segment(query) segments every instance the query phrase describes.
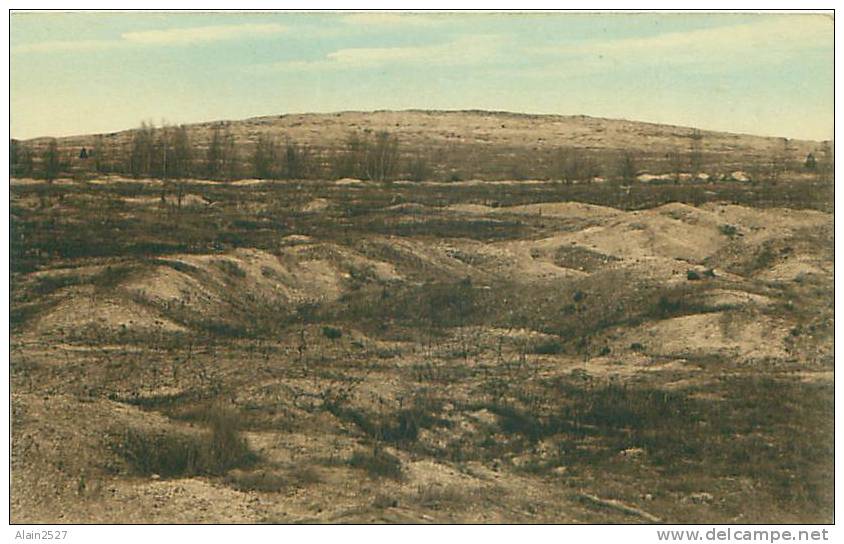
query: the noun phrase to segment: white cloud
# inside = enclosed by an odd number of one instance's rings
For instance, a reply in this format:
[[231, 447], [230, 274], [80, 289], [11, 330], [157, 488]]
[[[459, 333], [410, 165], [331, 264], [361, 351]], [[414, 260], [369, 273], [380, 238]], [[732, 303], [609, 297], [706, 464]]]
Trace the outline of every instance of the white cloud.
[[381, 48], [348, 48], [335, 51], [327, 55], [328, 61], [336, 64], [354, 66], [366, 66], [400, 62], [431, 62], [452, 64], [466, 60], [466, 56], [459, 46], [458, 41], [450, 43], [426, 46], [389, 47]]
[[366, 68], [390, 64], [421, 64], [431, 66], [447, 66], [482, 63], [495, 60], [506, 44], [505, 40], [498, 36], [484, 35], [463, 36], [447, 43], [419, 46], [411, 46], [368, 48], [344, 48], [329, 53], [322, 59], [311, 61], [290, 61], [252, 67], [251, 71], [264, 72], [271, 71], [311, 71], [327, 69], [343, 69]]
[[224, 25], [156, 30], [124, 33], [120, 37], [127, 42], [148, 45], [183, 45], [228, 40], [246, 37], [253, 37], [279, 34], [288, 30], [283, 25], [275, 24], [239, 24], [237, 25]]
[[128, 47], [145, 46], [191, 45], [252, 37], [266, 37], [286, 32], [287, 28], [278, 24], [239, 24], [235, 25], [225, 25], [178, 28], [121, 33], [120, 39], [110, 40], [54, 40], [21, 45], [12, 47], [12, 53], [41, 53], [91, 51]]
[[774, 59], [781, 55], [811, 47], [827, 47], [832, 51], [833, 35], [833, 21], [825, 16], [784, 16], [776, 18], [763, 18], [758, 22], [681, 32], [673, 32], [642, 38], [630, 38], [573, 45], [548, 46], [531, 49], [535, 53], [554, 54], [571, 58], [598, 58], [623, 62], [627, 60], [665, 64], [690, 63], [722, 63], [744, 55], [763, 56]]
[[343, 17], [343, 22], [349, 24], [367, 26], [399, 26], [403, 25], [418, 26], [425, 26], [437, 24], [442, 22], [445, 18], [411, 13], [405, 13], [401, 14], [386, 12], [367, 12], [365, 13], [354, 13]]
[[107, 49], [113, 47], [121, 42], [112, 40], [78, 40], [74, 41], [68, 40], [54, 40], [16, 46], [12, 46], [11, 53], [49, 53], [66, 51], [71, 52], [79, 51], [80, 52]]

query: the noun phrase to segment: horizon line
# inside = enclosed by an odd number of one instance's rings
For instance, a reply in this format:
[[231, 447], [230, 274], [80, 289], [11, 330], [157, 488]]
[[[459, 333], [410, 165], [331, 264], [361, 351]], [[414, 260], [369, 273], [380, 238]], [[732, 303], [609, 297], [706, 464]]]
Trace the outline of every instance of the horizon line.
[[[453, 114], [454, 113], [473, 113], [502, 114], [519, 116], [585, 118], [607, 121], [616, 121], [636, 123], [656, 126], [705, 131], [704, 132], [771, 139], [787, 139], [793, 141], [821, 143], [832, 142], [835, 138], [825, 139], [813, 139], [795, 138], [786, 136], [713, 129], [698, 126], [684, 125], [666, 122], [660, 122], [621, 117], [607, 117], [588, 114], [572, 114], [484, 109], [480, 108], [440, 109], [407, 108], [400, 109], [346, 110], [318, 111], [294, 111], [256, 115], [238, 118], [221, 118], [179, 123], [174, 123], [168, 126], [193, 126], [214, 123], [233, 123], [261, 119], [294, 115], [333, 115], [353, 113], [363, 114], [412, 112]], [[61, 135], [43, 135], [26, 138], [17, 138], [10, 134], [10, 139], [22, 142], [47, 139], [63, 139], [112, 134], [135, 130], [137, 126], [102, 132], [77, 133]], [[154, 128], [159, 128], [154, 122], [150, 122]], [[142, 119], [139, 123], [149, 122]]]

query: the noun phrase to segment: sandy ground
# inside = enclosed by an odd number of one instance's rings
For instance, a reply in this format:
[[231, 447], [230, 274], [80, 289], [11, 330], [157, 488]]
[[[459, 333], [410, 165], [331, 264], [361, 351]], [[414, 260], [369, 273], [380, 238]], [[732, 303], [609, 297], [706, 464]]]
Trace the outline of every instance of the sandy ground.
[[[400, 462], [405, 476], [399, 481], [370, 479], [341, 461], [367, 446], [351, 423], [312, 408], [327, 388], [341, 386], [337, 372], [361, 377], [350, 401], [363, 410], [403, 402], [411, 390], [408, 373], [432, 373], [455, 400], [471, 395], [475, 385], [458, 377], [502, 370], [506, 357], [522, 362], [514, 372], [544, 379], [582, 375], [599, 379], [658, 380], [672, 387], [714, 379], [704, 361], [716, 356], [741, 369], [774, 362], [797, 364], [810, 353], [821, 358], [829, 340], [797, 344], [794, 318], [774, 313], [784, 288], [827, 284], [834, 271], [825, 248], [799, 244], [805, 232], [828, 227], [832, 216], [820, 212], [751, 208], [716, 202], [697, 207], [677, 203], [634, 212], [565, 201], [506, 207], [462, 204], [439, 208], [411, 203], [385, 205], [386, 214], [460, 219], [517, 217], [561, 222], [560, 231], [536, 237], [490, 241], [375, 235], [348, 245], [299, 233], [282, 238], [274, 251], [242, 247], [214, 254], [173, 254], [148, 262], [107, 289], [74, 284], [46, 294], [44, 307], [13, 336], [13, 468], [12, 519], [17, 522], [179, 523], [398, 522], [639, 522], [648, 518], [609, 507], [601, 509], [579, 497], [589, 480], [571, 480], [566, 465], [538, 477], [522, 468], [549, 455], [542, 441], [519, 456], [466, 461], [426, 456], [424, 451], [386, 447]], [[645, 321], [610, 327], [592, 342], [608, 349], [579, 355], [526, 350], [561, 338], [533, 328], [456, 326], [435, 340], [378, 338], [346, 325], [341, 339], [327, 339], [321, 324], [299, 328], [300, 333], [222, 348], [171, 346], [164, 339], [190, 334], [196, 318], [223, 320], [264, 308], [295, 308], [302, 304], [341, 304], [363, 286], [395, 287], [419, 284], [424, 276], [451, 282], [467, 280], [494, 293], [504, 285], [526, 290], [547, 284], [549, 301], [573, 285], [615, 277], [629, 278], [616, 288], [629, 290], [647, 282], [688, 289], [701, 310], [681, 316], [652, 316]], [[195, 424], [137, 404], [206, 393], [219, 383], [236, 384], [229, 399], [243, 411], [274, 409], [245, 433], [249, 446], [260, 455], [264, 469], [288, 482], [278, 491], [240, 489], [231, 482], [244, 474], [172, 478], [134, 474], [114, 451], [109, 432], [117, 426], [196, 433]], [[725, 519], [699, 489], [686, 489], [651, 497], [649, 492], [601, 488], [588, 491], [621, 498], [670, 520]], [[499, 417], [480, 407], [467, 412], [444, 406], [442, 415], [450, 424], [420, 433], [420, 447], [436, 448], [469, 441], [500, 424]], [[318, 197], [300, 208], [302, 214], [322, 214], [337, 203]], [[831, 381], [831, 371], [806, 364], [804, 380]], [[789, 248], [755, 266], [752, 257], [765, 246]], [[121, 341], [129, 334], [162, 337], [155, 346]], [[26, 281], [35, 282], [71, 273], [66, 270], [32, 272]], [[302, 358], [324, 367], [317, 375], [301, 369]], [[632, 463], [638, 452], [618, 453], [618, 464]], [[102, 270], [94, 265], [71, 272], [84, 277]], [[188, 194], [184, 205], [207, 205], [205, 200]], [[128, 199], [128, 205], [152, 206], [150, 199]]]

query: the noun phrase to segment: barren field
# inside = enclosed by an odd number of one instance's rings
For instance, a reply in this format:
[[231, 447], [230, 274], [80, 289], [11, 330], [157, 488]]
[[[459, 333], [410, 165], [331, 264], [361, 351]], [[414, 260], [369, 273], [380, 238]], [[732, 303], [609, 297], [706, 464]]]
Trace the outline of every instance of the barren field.
[[520, 523], [830, 523], [833, 515], [833, 187], [808, 181], [755, 185], [735, 183], [654, 186], [568, 185], [551, 182], [377, 183], [320, 181], [185, 182], [181, 207], [161, 181], [103, 177], [88, 181], [11, 181], [11, 293], [12, 523], [291, 523], [295, 522]]
[[[672, 154], [688, 155], [697, 135], [701, 162], [711, 167], [707, 173], [723, 175], [738, 169], [747, 170], [756, 178], [764, 177], [772, 159], [800, 167], [810, 152], [820, 160], [823, 156], [823, 145], [819, 142], [699, 130], [688, 127], [574, 115], [533, 115], [507, 112], [406, 110], [390, 111], [273, 115], [242, 120], [218, 121], [187, 125], [186, 129], [197, 152], [207, 149], [215, 129], [223, 128], [231, 133], [238, 158], [237, 170], [248, 177], [249, 161], [261, 137], [308, 146], [313, 177], [329, 176], [334, 156], [345, 148], [350, 135], [364, 136], [386, 131], [399, 140], [401, 163], [396, 173], [400, 178], [412, 175], [408, 164], [416, 160], [424, 161], [429, 177], [443, 181], [482, 179], [507, 181], [512, 180], [552, 179], [559, 174], [560, 150], [576, 150], [581, 157], [591, 158], [603, 166], [599, 175], [612, 177], [619, 154], [632, 153], [642, 173], [661, 174], [673, 171]], [[125, 168], [118, 159], [126, 154], [136, 134], [134, 129], [102, 135], [102, 159], [111, 169]], [[79, 168], [83, 162], [76, 158], [84, 145], [90, 150], [97, 145], [95, 134], [58, 138], [59, 149], [73, 157], [72, 164]], [[49, 143], [48, 137], [24, 141], [38, 158]]]

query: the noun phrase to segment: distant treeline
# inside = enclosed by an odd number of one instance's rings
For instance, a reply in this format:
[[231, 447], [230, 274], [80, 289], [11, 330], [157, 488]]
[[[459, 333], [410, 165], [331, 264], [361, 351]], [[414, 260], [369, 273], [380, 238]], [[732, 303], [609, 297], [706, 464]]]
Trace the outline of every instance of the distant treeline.
[[699, 131], [693, 131], [687, 146], [660, 153], [631, 150], [586, 149], [575, 147], [520, 149], [495, 148], [475, 143], [457, 143], [438, 149], [411, 149], [390, 132], [366, 130], [349, 134], [345, 140], [333, 148], [318, 148], [286, 138], [275, 138], [265, 133], [249, 144], [237, 141], [227, 123], [214, 125], [207, 140], [196, 142], [187, 126], [156, 126], [143, 122], [127, 139], [119, 140], [103, 135], [94, 136], [90, 147], [60, 148], [55, 139], [34, 148], [29, 142], [10, 141], [10, 175], [17, 177], [38, 177], [51, 180], [61, 176], [83, 176], [116, 174], [138, 178], [235, 180], [248, 178], [267, 179], [329, 179], [350, 178], [386, 182], [398, 179], [456, 181], [467, 179], [543, 179], [574, 183], [606, 181], [628, 184], [636, 182], [642, 173], [661, 174], [659, 181], [676, 183], [691, 179], [706, 179], [738, 169], [747, 171], [754, 181], [776, 181], [789, 172], [812, 173], [823, 179], [831, 178], [834, 161], [830, 142], [823, 142], [816, 152], [798, 158], [788, 139], [782, 139], [782, 147], [764, 155], [746, 156], [744, 162], [704, 153], [703, 137]]
[[[10, 175], [20, 177], [38, 177], [50, 180], [60, 176], [77, 173], [117, 174], [140, 178], [176, 179], [193, 178], [231, 180], [247, 178], [270, 179], [324, 179], [332, 177], [349, 177], [377, 181], [391, 181], [403, 174], [399, 160], [399, 144], [397, 138], [385, 131], [372, 133], [351, 134], [341, 150], [328, 154], [287, 138], [280, 141], [268, 135], [260, 135], [250, 151], [237, 144], [229, 127], [217, 126], [212, 129], [210, 140], [205, 146], [192, 143], [190, 132], [186, 126], [157, 127], [144, 123], [134, 131], [128, 144], [114, 144], [102, 135], [94, 136], [92, 147], [76, 147], [71, 151], [60, 149], [54, 138], [40, 152], [23, 142], [13, 139], [10, 143]], [[414, 179], [423, 179], [428, 173], [425, 159], [413, 157], [404, 166]]]

